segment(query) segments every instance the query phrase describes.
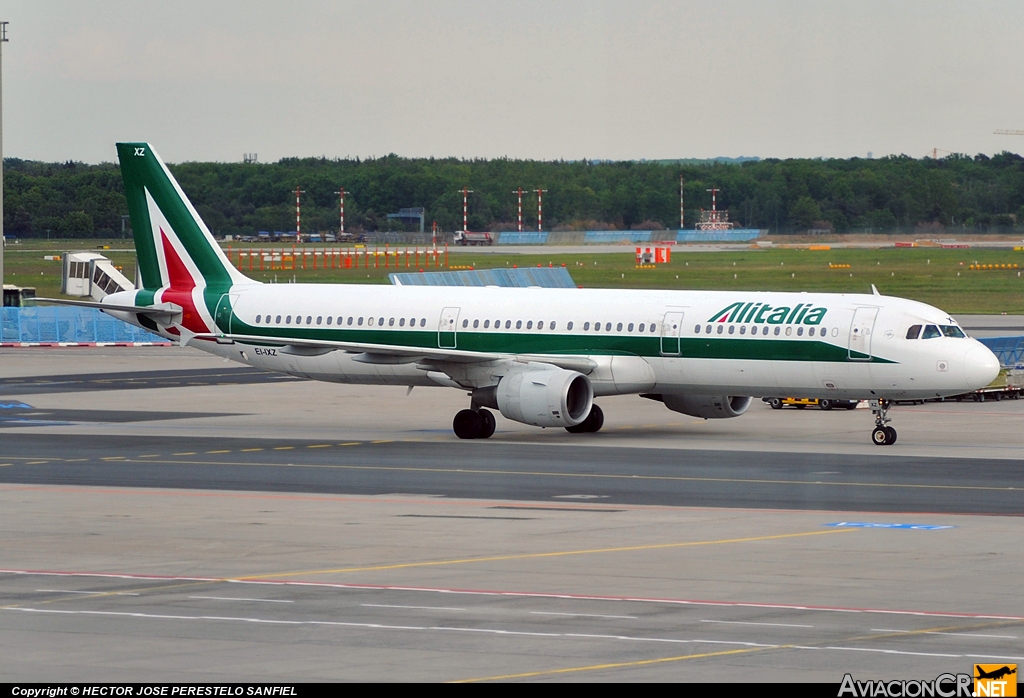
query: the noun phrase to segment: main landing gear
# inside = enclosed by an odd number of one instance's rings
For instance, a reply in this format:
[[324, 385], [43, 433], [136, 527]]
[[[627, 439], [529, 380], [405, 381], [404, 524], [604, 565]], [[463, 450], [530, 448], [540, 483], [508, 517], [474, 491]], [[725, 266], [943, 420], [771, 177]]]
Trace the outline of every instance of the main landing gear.
[[493, 435], [496, 427], [496, 421], [494, 415], [486, 409], [465, 409], [458, 412], [453, 421], [453, 429], [456, 436], [461, 439], [486, 439]]
[[592, 404], [591, 410], [587, 417], [582, 422], [577, 425], [564, 428], [571, 433], [594, 433], [598, 431], [602, 428], [604, 421], [603, 412], [598, 405]]
[[891, 445], [895, 443], [897, 439], [897, 433], [895, 429], [887, 424], [892, 420], [886, 416], [891, 406], [890, 400], [881, 399], [868, 402], [875, 417], [875, 427], [871, 434], [872, 442], [876, 445]]

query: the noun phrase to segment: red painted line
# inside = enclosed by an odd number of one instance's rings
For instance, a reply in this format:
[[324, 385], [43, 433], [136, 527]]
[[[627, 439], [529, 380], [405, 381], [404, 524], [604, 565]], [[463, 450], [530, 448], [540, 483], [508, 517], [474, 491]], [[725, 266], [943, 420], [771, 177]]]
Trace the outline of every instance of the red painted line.
[[77, 572], [71, 571], [0, 569], [0, 574], [101, 578], [135, 579], [140, 580], [215, 582], [277, 586], [304, 586], [342, 589], [441, 593], [449, 594], [602, 601], [766, 609], [845, 613], [852, 613], [952, 618], [985, 619], [1024, 621], [1024, 616], [921, 610], [785, 604], [760, 602], [604, 595], [485, 589], [445, 588], [436, 587], [320, 582], [296, 580], [203, 577], [135, 574], [130, 573]]

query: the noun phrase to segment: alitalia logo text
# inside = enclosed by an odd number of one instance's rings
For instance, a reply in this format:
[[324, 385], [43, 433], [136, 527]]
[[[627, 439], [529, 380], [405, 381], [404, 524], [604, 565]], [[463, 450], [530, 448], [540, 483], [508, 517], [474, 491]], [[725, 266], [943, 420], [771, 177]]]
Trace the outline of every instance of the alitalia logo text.
[[740, 301], [727, 306], [712, 316], [707, 322], [736, 323], [820, 325], [828, 310], [822, 307], [814, 307], [810, 304], [799, 303], [794, 307], [784, 306], [774, 307], [766, 303], [745, 302]]

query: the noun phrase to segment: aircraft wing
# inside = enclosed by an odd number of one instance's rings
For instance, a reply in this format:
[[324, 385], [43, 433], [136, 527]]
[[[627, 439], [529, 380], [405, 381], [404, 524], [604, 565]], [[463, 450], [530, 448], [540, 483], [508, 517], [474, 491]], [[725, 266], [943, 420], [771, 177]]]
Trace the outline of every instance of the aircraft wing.
[[339, 350], [358, 355], [353, 359], [362, 363], [381, 364], [412, 363], [481, 363], [503, 360], [510, 360], [545, 363], [586, 374], [591, 373], [598, 365], [589, 358], [580, 356], [481, 352], [442, 348], [401, 346], [356, 342], [348, 342], [275, 337], [252, 335], [200, 333], [195, 335], [188, 340], [216, 341], [220, 343], [238, 342], [279, 348], [283, 353], [308, 356], [320, 355]]

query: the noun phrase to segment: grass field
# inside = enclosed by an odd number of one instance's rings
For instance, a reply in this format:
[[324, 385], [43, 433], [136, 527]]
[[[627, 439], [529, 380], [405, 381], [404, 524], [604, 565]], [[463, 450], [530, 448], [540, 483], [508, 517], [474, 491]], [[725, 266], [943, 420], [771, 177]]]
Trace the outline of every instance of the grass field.
[[[687, 252], [684, 246], [673, 250], [672, 263], [652, 269], [636, 269], [632, 248], [625, 248], [621, 254], [567, 254], [552, 246], [550, 255], [497, 255], [458, 250], [449, 252], [450, 265], [481, 268], [565, 264], [577, 284], [586, 287], [742, 290], [778, 290], [870, 293], [870, 284], [875, 284], [881, 293], [924, 301], [953, 313], [1024, 314], [1024, 252], [993, 249], [892, 248], [815, 251], [803, 249], [748, 249], [725, 252]], [[61, 262], [43, 260], [43, 255], [92, 248], [108, 243], [112, 249], [98, 250], [123, 267], [127, 276], [133, 279], [135, 263], [130, 241], [91, 241], [87, 247], [80, 241], [28, 241], [7, 247], [5, 258], [6, 283], [36, 287], [40, 297], [59, 294]], [[358, 283], [387, 283], [387, 274], [395, 269], [375, 268], [370, 268], [249, 272], [247, 262], [243, 263], [245, 274], [264, 282]], [[971, 264], [1017, 264], [1019, 269], [969, 270]], [[850, 264], [849, 268], [831, 269], [830, 264]], [[407, 271], [403, 259], [399, 271]]]

